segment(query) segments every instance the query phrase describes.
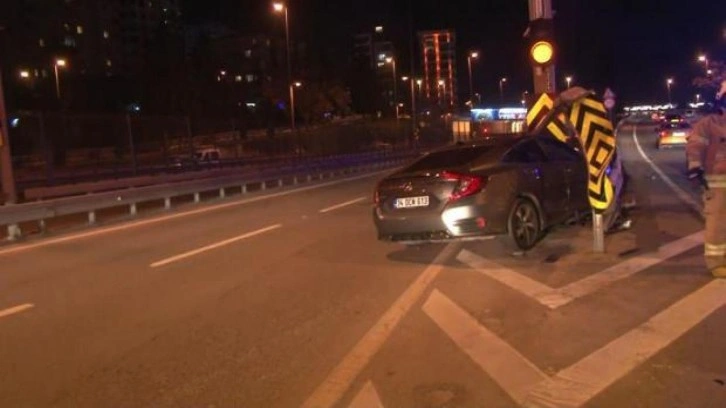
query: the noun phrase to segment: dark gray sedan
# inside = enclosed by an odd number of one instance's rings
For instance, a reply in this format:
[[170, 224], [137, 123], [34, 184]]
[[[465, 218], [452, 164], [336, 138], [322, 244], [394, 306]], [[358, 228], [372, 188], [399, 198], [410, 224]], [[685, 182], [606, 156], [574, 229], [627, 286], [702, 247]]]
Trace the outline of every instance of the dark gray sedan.
[[527, 136], [519, 139], [458, 145], [441, 149], [430, 153], [379, 182], [374, 193], [375, 205], [373, 215], [379, 239], [410, 244], [454, 240], [478, 239], [502, 236], [511, 249], [524, 250], [532, 248], [549, 227], [589, 212], [587, 193], [587, 170], [583, 156], [579, 150], [548, 137]]

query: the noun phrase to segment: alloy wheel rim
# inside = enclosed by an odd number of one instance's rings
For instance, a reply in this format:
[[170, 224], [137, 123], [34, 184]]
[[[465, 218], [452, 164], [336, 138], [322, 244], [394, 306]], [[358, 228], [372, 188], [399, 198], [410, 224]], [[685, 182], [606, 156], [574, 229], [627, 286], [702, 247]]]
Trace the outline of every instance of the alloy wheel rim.
[[518, 207], [515, 213], [515, 237], [518, 242], [524, 246], [529, 246], [533, 244], [537, 237], [537, 221], [536, 216], [532, 207], [525, 204]]

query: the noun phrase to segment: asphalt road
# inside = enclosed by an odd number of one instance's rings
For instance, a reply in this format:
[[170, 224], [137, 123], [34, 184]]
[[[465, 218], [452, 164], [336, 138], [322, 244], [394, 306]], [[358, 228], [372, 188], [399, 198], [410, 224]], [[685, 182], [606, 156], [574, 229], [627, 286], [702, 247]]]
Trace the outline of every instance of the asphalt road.
[[[371, 216], [371, 192], [378, 175], [296, 190], [288, 189], [185, 208], [183, 212], [35, 240], [0, 250], [0, 407], [500, 407], [537, 406], [726, 407], [726, 307], [726, 283], [710, 278], [701, 260], [698, 190], [682, 177], [683, 149], [654, 151], [651, 125], [621, 126], [618, 139], [640, 205], [632, 213], [634, 229], [606, 237], [607, 253], [593, 254], [589, 227], [560, 227], [525, 257], [513, 258], [494, 241], [409, 248], [376, 241]], [[634, 135], [658, 171], [643, 159], [634, 142]]]

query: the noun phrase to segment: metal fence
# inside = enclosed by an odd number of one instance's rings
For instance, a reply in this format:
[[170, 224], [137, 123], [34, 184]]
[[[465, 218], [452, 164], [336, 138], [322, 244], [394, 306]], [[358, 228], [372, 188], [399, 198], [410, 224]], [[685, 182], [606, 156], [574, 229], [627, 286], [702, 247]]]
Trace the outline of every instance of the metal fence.
[[10, 135], [16, 179], [21, 190], [25, 186], [50, 185], [131, 175], [150, 174], [161, 171], [176, 156], [189, 156], [203, 147], [218, 149], [223, 161], [241, 161], [290, 155], [307, 156], [342, 154], [384, 149], [393, 150], [410, 146], [416, 143], [442, 143], [448, 136], [443, 132], [435, 132], [421, 139], [414, 139], [410, 121], [374, 120], [355, 117], [315, 126], [303, 126], [293, 132], [288, 129], [246, 129], [243, 122], [226, 118], [194, 118], [175, 116], [147, 116], [135, 114], [68, 114], [60, 112], [34, 112], [24, 111], [12, 113]]

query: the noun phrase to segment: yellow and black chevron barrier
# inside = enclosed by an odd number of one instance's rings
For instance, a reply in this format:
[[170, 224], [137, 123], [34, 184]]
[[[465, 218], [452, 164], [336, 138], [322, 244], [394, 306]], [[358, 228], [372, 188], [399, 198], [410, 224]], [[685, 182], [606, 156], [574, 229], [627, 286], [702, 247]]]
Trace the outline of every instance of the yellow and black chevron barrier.
[[[549, 114], [555, 107], [555, 102], [548, 94], [542, 94], [529, 111], [526, 118], [528, 129], [533, 130], [542, 124], [548, 133], [559, 140], [566, 142], [568, 138], [568, 124], [574, 127], [587, 160], [589, 176], [588, 189], [590, 205], [596, 213], [601, 213], [607, 210], [613, 199], [615, 190], [610, 179], [606, 175], [606, 171], [612, 160], [616, 149], [614, 128], [608, 117], [607, 111], [603, 103], [590, 94], [571, 103], [568, 108], [553, 114]], [[549, 122], [543, 125], [544, 120]]]
[[527, 127], [530, 132], [534, 130], [543, 120], [549, 120], [544, 130], [552, 136], [565, 143], [568, 139], [568, 134], [567, 127], [565, 123], [567, 119], [564, 113], [560, 113], [549, 119], [547, 119], [548, 114], [554, 109], [554, 100], [546, 93], [540, 96], [539, 98], [528, 112], [526, 118]]

